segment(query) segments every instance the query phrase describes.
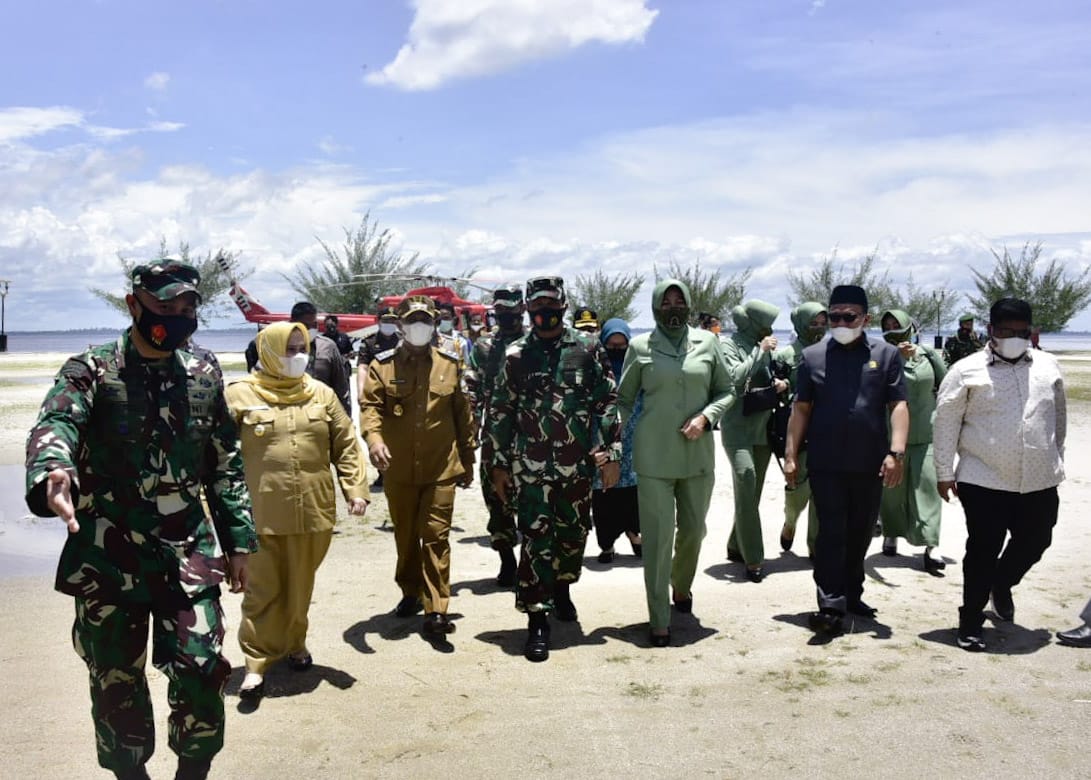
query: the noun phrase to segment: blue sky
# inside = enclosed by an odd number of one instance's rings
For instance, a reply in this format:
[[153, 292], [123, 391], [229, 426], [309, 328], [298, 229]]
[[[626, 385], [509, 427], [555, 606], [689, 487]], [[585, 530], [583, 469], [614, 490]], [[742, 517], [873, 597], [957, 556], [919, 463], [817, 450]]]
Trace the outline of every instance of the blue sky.
[[[45, 2], [7, 8], [0, 57], [0, 241], [0, 278], [10, 279], [8, 330], [123, 324], [86, 289], [120, 284], [116, 256], [150, 257], [162, 236], [202, 250], [232, 249], [256, 272], [246, 285], [270, 307], [288, 307], [296, 297], [278, 274], [321, 257], [317, 238], [336, 243], [366, 212], [442, 275], [476, 267], [482, 281], [520, 280], [543, 271], [573, 276], [591, 269], [650, 272], [672, 259], [730, 272], [755, 268], [747, 293], [786, 307], [786, 271], [811, 267], [834, 250], [848, 263], [878, 248], [881, 267], [930, 289], [971, 290], [968, 268], [990, 269], [992, 249], [1042, 240], [1046, 258], [1060, 257], [1075, 273], [1091, 265], [1091, 60], [1086, 44], [1091, 12], [1084, 2], [905, 2], [649, 0], [430, 0], [367, 2]], [[1069, 325], [1091, 330], [1091, 311]]]

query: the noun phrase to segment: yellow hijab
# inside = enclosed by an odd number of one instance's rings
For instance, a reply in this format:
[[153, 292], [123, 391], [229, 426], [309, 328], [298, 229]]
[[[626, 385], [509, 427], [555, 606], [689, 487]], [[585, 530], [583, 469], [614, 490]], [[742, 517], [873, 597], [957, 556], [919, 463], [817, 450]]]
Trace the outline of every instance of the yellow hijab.
[[296, 329], [303, 335], [306, 348], [309, 354], [310, 340], [306, 327], [302, 323], [279, 322], [269, 325], [257, 335], [257, 347], [259, 358], [259, 363], [247, 380], [252, 383], [255, 393], [268, 403], [283, 404], [296, 404], [308, 401], [313, 397], [315, 390], [314, 380], [306, 374], [298, 378], [287, 377], [282, 374], [280, 358], [286, 355], [289, 338]]

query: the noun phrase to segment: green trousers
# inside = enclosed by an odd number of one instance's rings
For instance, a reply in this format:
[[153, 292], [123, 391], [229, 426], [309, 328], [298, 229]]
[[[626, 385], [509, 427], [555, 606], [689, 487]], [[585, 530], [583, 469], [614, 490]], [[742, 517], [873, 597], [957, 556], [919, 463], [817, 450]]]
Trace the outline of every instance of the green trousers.
[[580, 577], [587, 536], [592, 526], [591, 509], [592, 480], [586, 478], [574, 477], [565, 482], [517, 483], [516, 506], [521, 542], [516, 593], [516, 608], [523, 612], [551, 612], [555, 607], [554, 598], [556, 584], [574, 584]]
[[667, 628], [670, 624], [670, 587], [678, 594], [689, 595], [696, 572], [701, 543], [706, 533], [705, 520], [715, 482], [714, 473], [681, 479], [661, 479], [639, 474], [637, 483], [645, 585], [650, 624], [653, 629]]
[[739, 552], [748, 566], [760, 565], [765, 561], [759, 505], [766, 472], [772, 452], [770, 447], [763, 445], [725, 447], [732, 469], [734, 497], [734, 524], [727, 544], [728, 550], [735, 550]]
[[942, 501], [937, 492], [937, 481], [931, 444], [920, 444], [907, 447], [903, 470], [903, 479], [897, 487], [883, 489], [880, 510], [884, 537], [904, 537], [910, 544], [918, 546], [937, 546], [939, 542]]
[[797, 475], [795, 489], [785, 490], [784, 499], [784, 529], [794, 536], [798, 519], [806, 507], [808, 513], [807, 540], [808, 554], [813, 556], [818, 530], [817, 512], [814, 503], [811, 499], [811, 490], [810, 483], [807, 477], [807, 452], [804, 450], [797, 455]]
[[87, 665], [99, 764], [115, 772], [131, 769], [147, 762], [155, 750], [154, 720], [145, 669], [149, 628], [152, 634], [153, 664], [168, 678], [168, 745], [178, 756], [197, 759], [210, 759], [223, 747], [224, 711], [223, 690], [232, 667], [222, 654], [224, 628], [218, 588], [210, 588], [187, 607], [159, 607], [148, 604], [116, 603], [88, 598], [76, 598], [72, 637], [75, 650]]

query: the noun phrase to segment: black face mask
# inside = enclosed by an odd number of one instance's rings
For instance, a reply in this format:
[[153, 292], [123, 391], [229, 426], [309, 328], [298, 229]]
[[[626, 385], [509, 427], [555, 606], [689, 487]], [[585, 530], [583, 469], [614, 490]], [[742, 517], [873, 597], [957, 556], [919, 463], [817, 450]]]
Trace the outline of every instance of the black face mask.
[[531, 316], [535, 330], [542, 331], [551, 331], [557, 328], [561, 324], [564, 311], [564, 307], [543, 307], [533, 312]]
[[197, 328], [197, 318], [183, 315], [163, 315], [157, 314], [142, 306], [140, 317], [135, 324], [138, 332], [155, 349], [166, 352], [173, 352], [191, 336]]
[[522, 314], [511, 312], [498, 312], [496, 315], [496, 320], [500, 329], [504, 331], [514, 331], [522, 325]]
[[686, 326], [689, 318], [690, 308], [686, 306], [674, 306], [662, 311], [662, 322], [665, 327], [673, 329], [679, 329]]

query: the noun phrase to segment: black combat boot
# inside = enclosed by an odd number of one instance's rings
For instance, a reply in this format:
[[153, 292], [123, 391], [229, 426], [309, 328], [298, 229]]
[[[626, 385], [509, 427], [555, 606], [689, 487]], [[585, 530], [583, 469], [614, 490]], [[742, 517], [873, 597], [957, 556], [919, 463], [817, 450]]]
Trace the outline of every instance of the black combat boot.
[[554, 610], [558, 619], [565, 622], [575, 622], [578, 618], [577, 610], [571, 599], [570, 594], [570, 583], [556, 583], [554, 590]]
[[512, 548], [502, 548], [498, 550], [501, 562], [501, 566], [496, 579], [497, 586], [508, 588], [515, 586], [517, 566], [516, 559]]
[[151, 780], [147, 772], [145, 766], [142, 764], [138, 766], [114, 771], [115, 775], [119, 780]]
[[177, 770], [175, 776], [175, 780], [206, 780], [211, 767], [211, 758], [199, 758], [179, 757]]
[[528, 618], [528, 636], [525, 648], [525, 657], [532, 662], [542, 662], [548, 660], [549, 654], [549, 641], [550, 629], [548, 617], [548, 613], [542, 612], [530, 612]]

